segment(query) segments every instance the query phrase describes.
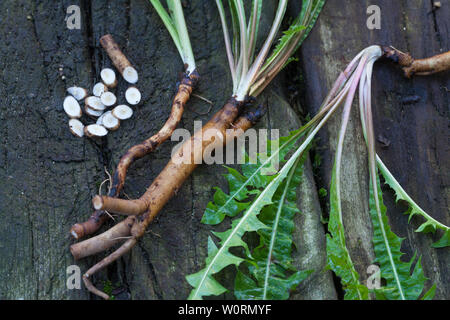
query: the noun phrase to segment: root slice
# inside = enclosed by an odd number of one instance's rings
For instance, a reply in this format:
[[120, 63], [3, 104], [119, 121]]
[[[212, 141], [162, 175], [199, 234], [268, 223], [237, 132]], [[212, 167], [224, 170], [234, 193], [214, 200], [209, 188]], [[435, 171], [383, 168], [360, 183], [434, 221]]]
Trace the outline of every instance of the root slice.
[[103, 113], [103, 111], [99, 111], [91, 109], [91, 108], [86, 105], [85, 104], [85, 108], [84, 109], [86, 114], [92, 118], [96, 118], [101, 116]]
[[144, 201], [139, 199], [135, 200], [126, 200], [112, 197], [102, 196], [97, 195], [92, 200], [94, 208], [97, 210], [105, 210], [114, 213], [122, 214], [127, 215], [138, 215], [143, 213], [148, 209], [148, 204]]
[[126, 81], [132, 84], [137, 83], [138, 79], [138, 74], [136, 70], [120, 49], [119, 45], [118, 45], [110, 34], [106, 34], [100, 38], [100, 43], [105, 50], [112, 61], [114, 65], [121, 74]]

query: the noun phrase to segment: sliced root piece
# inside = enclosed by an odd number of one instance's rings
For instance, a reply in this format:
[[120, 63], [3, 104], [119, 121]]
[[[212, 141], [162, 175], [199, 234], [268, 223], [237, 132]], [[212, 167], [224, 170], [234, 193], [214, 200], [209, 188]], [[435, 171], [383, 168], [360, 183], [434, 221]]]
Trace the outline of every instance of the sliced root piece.
[[84, 135], [84, 126], [82, 122], [77, 119], [73, 119], [69, 120], [69, 128], [72, 134], [78, 137], [83, 137]]
[[94, 124], [90, 124], [92, 125], [89, 125], [84, 128], [84, 132], [86, 135], [87, 136], [93, 138], [106, 136], [108, 132], [108, 130], [104, 127], [100, 125]]
[[100, 111], [94, 110], [85, 105], [85, 109], [84, 109], [86, 114], [92, 118], [96, 118], [100, 117], [103, 113], [103, 111]]
[[117, 86], [117, 79], [114, 70], [113, 70], [109, 68], [105, 68], [101, 71], [100, 75], [103, 82], [108, 88], [113, 88]]
[[[197, 165], [192, 162], [179, 162], [172, 159], [153, 182], [142, 197], [136, 201], [105, 197], [98, 196], [93, 199], [93, 204], [96, 209], [107, 207], [116, 207], [116, 209], [127, 209], [126, 212], [130, 213], [129, 209], [137, 204], [142, 203], [148, 204], [148, 210], [136, 219], [131, 228], [131, 237], [120, 247], [110, 255], [102, 260], [87, 271], [83, 277], [83, 279], [89, 291], [108, 300], [109, 296], [94, 287], [90, 280], [93, 274], [94, 274], [122, 256], [127, 252], [135, 245], [137, 240], [145, 234], [145, 230], [161, 209], [180, 187], [184, 181], [188, 178]], [[202, 153], [204, 148], [216, 140], [212, 140], [204, 141], [199, 147], [193, 142], [203, 136], [204, 132], [210, 129], [214, 129], [224, 133], [237, 116], [242, 106], [240, 102], [234, 101], [230, 101], [198, 132], [188, 141], [183, 144], [181, 151], [177, 153], [176, 157], [188, 159], [192, 159], [192, 154], [182, 150], [188, 150], [193, 147], [192, 153], [196, 154]], [[252, 121], [244, 118], [245, 126], [251, 126]], [[151, 200], [146, 202], [144, 199]], [[153, 199], [150, 195], [154, 195]]]
[[100, 111], [104, 111], [106, 108], [106, 106], [99, 97], [93, 96], [91, 96], [85, 99], [85, 106], [86, 106], [93, 110]]
[[113, 131], [118, 129], [120, 126], [120, 120], [113, 115], [111, 111], [109, 111], [102, 115], [102, 125], [109, 130]]
[[129, 107], [126, 105], [120, 105], [116, 107], [112, 110], [112, 112], [113, 116], [120, 120], [125, 120], [131, 118], [131, 117], [133, 114], [133, 110]]
[[100, 98], [103, 105], [107, 106], [105, 107], [110, 107], [114, 105], [117, 101], [117, 99], [115, 95], [111, 92], [106, 92], [102, 94]]
[[82, 111], [80, 106], [78, 102], [75, 98], [71, 96], [67, 96], [64, 101], [63, 106], [64, 110], [69, 117], [72, 118], [80, 118], [82, 114]]
[[81, 223], [77, 223], [72, 226], [70, 233], [74, 239], [78, 240], [88, 235], [95, 233], [103, 224], [109, 217], [104, 211], [95, 211], [87, 220]]
[[75, 98], [75, 99], [80, 100], [84, 99], [88, 95], [88, 91], [86, 89], [79, 87], [74, 86], [67, 89], [67, 92]]
[[128, 66], [123, 70], [122, 75], [123, 77], [128, 83], [133, 84], [137, 83], [138, 79], [138, 74], [135, 68], [131, 66]]
[[141, 94], [139, 90], [135, 87], [131, 87], [127, 89], [125, 93], [125, 97], [128, 103], [132, 105], [137, 105], [141, 100]]
[[122, 52], [118, 45], [110, 34], [106, 34], [100, 38], [100, 43], [105, 50], [112, 61], [114, 65], [121, 74], [126, 81], [132, 84], [136, 83], [138, 80], [138, 74], [135, 68], [131, 64], [130, 62]]
[[103, 93], [108, 91], [108, 88], [104, 83], [100, 82], [96, 84], [95, 84], [93, 88], [93, 92], [94, 96], [100, 97]]

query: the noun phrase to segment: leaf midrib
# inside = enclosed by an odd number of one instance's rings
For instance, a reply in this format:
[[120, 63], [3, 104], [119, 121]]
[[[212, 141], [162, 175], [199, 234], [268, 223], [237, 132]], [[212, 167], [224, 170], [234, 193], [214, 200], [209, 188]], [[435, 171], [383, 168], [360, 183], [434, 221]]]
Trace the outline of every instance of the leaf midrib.
[[290, 184], [296, 168], [298, 164], [302, 157], [299, 157], [296, 161], [292, 168], [286, 181], [286, 185], [283, 191], [282, 197], [280, 198], [276, 216], [271, 235], [271, 240], [268, 252], [267, 260], [266, 265], [266, 270], [264, 284], [263, 295], [262, 300], [266, 300], [267, 291], [269, 284], [269, 280], [272, 254], [275, 242], [276, 237], [278, 232], [278, 227], [279, 221], [281, 214], [282, 208], [284, 204], [288, 190], [289, 190]]

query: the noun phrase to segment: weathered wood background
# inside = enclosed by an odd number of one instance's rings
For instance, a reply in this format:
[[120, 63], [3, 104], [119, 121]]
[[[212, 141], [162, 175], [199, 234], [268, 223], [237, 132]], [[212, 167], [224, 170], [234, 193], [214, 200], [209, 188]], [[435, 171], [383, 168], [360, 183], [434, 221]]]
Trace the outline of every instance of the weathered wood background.
[[[75, 262], [69, 252], [70, 239], [68, 231], [73, 223], [87, 218], [91, 212], [91, 199], [106, 176], [104, 169], [113, 170], [121, 154], [129, 147], [154, 133], [167, 118], [181, 63], [177, 52], [159, 18], [146, 0], [66, 0], [61, 1], [3, 0], [0, 5], [0, 207], [0, 299], [92, 299], [86, 290], [66, 290], [66, 267], [76, 263], [83, 271], [102, 257], [98, 256]], [[432, 11], [432, 0], [370, 1], [328, 0], [316, 26], [298, 54], [300, 61], [281, 74], [260, 99], [270, 110], [258, 127], [280, 128], [283, 133], [300, 125], [299, 115], [315, 112], [338, 73], [358, 51], [372, 44], [393, 45], [420, 58], [449, 50], [450, 3], [446, 0], [438, 11]], [[444, 223], [449, 224], [449, 125], [448, 74], [408, 80], [390, 63], [380, 62], [375, 65], [373, 97], [377, 135], [390, 146], [377, 145], [379, 154], [403, 186], [426, 211]], [[216, 185], [225, 186], [222, 166], [200, 166], [167, 206], [132, 252], [95, 278], [99, 288], [109, 280], [118, 291], [117, 298], [148, 299], [184, 299], [190, 290], [184, 276], [197, 270], [204, 264], [206, 239], [211, 229], [199, 222]], [[67, 118], [62, 109], [66, 88], [74, 84], [91, 88], [103, 67], [111, 65], [109, 59], [99, 46], [98, 38], [111, 32], [140, 72], [139, 84], [144, 102], [136, 110], [132, 119], [123, 123], [120, 129], [98, 143], [73, 137], [67, 127]], [[343, 294], [325, 267], [325, 231], [319, 217], [327, 213], [326, 201], [319, 201], [317, 189], [328, 188], [339, 121], [338, 115], [321, 133], [314, 159], [321, 159], [321, 166], [314, 169], [308, 162], [303, 184], [299, 189], [299, 206], [304, 214], [297, 216], [295, 239], [298, 249], [295, 254], [296, 264], [303, 269], [314, 269], [315, 273], [293, 293], [294, 299], [337, 299]], [[225, 102], [232, 89], [217, 12], [213, 0], [185, 1], [185, 12], [199, 71], [202, 77], [197, 93], [213, 101], [214, 106], [209, 115], [198, 115], [208, 110], [209, 104], [192, 97], [181, 124], [192, 132], [194, 120], [205, 120]], [[363, 279], [367, 278], [366, 269], [374, 259], [371, 241], [372, 232], [367, 207], [367, 160], [356, 107], [349, 128], [343, 168], [344, 217], [351, 254]], [[404, 249], [409, 258], [415, 250], [421, 255], [425, 273], [437, 286], [436, 299], [450, 298], [449, 249], [430, 249], [434, 236], [413, 233], [421, 221], [414, 219], [408, 224], [404, 205], [394, 203], [394, 195], [387, 189], [384, 196], [393, 230], [405, 238]], [[130, 197], [139, 197], [168, 160], [173, 143], [167, 142], [157, 151], [133, 165], [129, 172], [124, 192]], [[82, 19], [81, 30], [67, 30], [65, 20], [66, 8], [73, 4], [81, 6]], [[370, 31], [366, 27], [366, 8], [373, 3], [381, 6], [382, 29]], [[277, 2], [266, 0], [262, 33], [267, 30]], [[417, 103], [406, 105], [401, 101], [412, 94], [421, 97]], [[225, 281], [233, 273], [230, 268], [220, 275]], [[122, 96], [126, 85], [121, 83], [116, 92]], [[289, 13], [297, 13], [298, 5], [292, 4]]]

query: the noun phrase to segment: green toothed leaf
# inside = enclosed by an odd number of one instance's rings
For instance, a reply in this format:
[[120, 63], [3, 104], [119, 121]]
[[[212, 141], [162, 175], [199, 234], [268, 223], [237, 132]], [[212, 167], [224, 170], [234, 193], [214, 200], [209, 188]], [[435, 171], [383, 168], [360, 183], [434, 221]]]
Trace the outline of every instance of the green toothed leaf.
[[269, 71], [273, 65], [275, 65], [278, 60], [285, 60], [281, 69], [285, 67], [290, 62], [294, 60], [289, 57], [284, 57], [284, 59], [279, 59], [286, 55], [290, 56], [298, 49], [309, 34], [315, 23], [325, 3], [325, 0], [310, 0], [302, 2], [302, 9], [300, 13], [287, 30], [283, 32], [283, 36], [280, 38], [278, 43], [270, 56], [266, 61], [260, 73], [261, 74], [265, 71]]
[[[294, 289], [300, 283], [306, 279], [313, 271], [309, 270], [307, 271], [298, 271], [285, 279], [281, 278], [271, 277], [269, 281], [269, 285], [271, 289], [268, 299], [273, 300], [285, 300], [289, 298], [289, 290]], [[264, 294], [264, 288], [249, 277], [240, 271], [238, 271], [235, 282], [235, 286], [236, 290], [235, 295], [238, 300], [251, 300], [260, 299]]]
[[434, 298], [436, 291], [436, 284], [434, 284], [424, 295], [421, 299], [422, 300], [432, 300]]
[[246, 275], [240, 269], [235, 282], [235, 296], [239, 299], [265, 300], [268, 299], [285, 299], [289, 298], [289, 292], [308, 276], [313, 270], [303, 271], [297, 271], [292, 265], [292, 235], [294, 228], [294, 215], [299, 212], [296, 206], [297, 197], [296, 191], [301, 179], [303, 172], [303, 165], [306, 157], [306, 153], [299, 158], [286, 179], [280, 186], [273, 197], [273, 203], [263, 208], [258, 218], [271, 229], [262, 229], [258, 231], [260, 238], [260, 243], [258, 247], [254, 249], [251, 255], [254, 263], [247, 266], [248, 272]]
[[390, 186], [391, 189], [393, 189], [396, 195], [396, 200], [397, 202], [401, 200], [405, 201], [409, 207], [405, 214], [409, 215], [409, 222], [412, 217], [416, 215], [420, 216], [425, 219], [425, 222], [420, 225], [416, 232], [429, 233], [435, 233], [437, 229], [443, 230], [444, 234], [440, 240], [432, 245], [432, 247], [437, 248], [442, 248], [450, 245], [450, 228], [436, 220], [428, 214], [413, 201], [412, 199], [401, 186], [381, 160], [377, 155], [377, 164], [380, 171], [384, 178], [386, 184]]

